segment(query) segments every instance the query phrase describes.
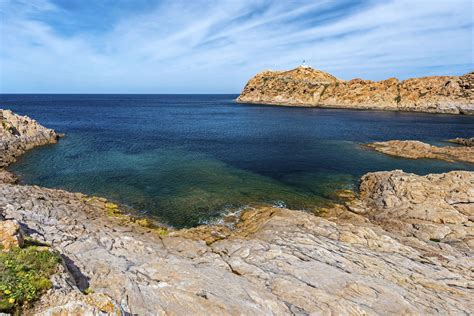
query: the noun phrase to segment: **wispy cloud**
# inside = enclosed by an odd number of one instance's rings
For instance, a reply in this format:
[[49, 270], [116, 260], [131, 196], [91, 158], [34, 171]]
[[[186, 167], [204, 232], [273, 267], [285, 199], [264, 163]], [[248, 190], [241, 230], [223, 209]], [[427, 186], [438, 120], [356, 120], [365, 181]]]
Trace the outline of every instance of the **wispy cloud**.
[[141, 0], [128, 1], [122, 0], [85, 1], [81, 0], [0, 0], [0, 92], [48, 92], [185, 93], [237, 93], [253, 74], [263, 69], [278, 69], [293, 68], [305, 59], [315, 67], [332, 73], [341, 78], [361, 77], [376, 80], [394, 76], [402, 78], [426, 75], [461, 74], [473, 70], [473, 5], [471, 0], [367, 1], [281, 1], [275, 0], [203, 1], [167, 0], [163, 1]]

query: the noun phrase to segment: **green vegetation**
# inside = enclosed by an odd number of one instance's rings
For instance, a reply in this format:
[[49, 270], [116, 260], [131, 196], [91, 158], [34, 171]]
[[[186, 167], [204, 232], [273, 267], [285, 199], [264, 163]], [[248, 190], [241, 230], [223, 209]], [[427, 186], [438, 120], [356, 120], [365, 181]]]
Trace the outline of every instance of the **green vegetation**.
[[48, 250], [48, 248], [29, 244], [23, 248], [14, 248], [6, 252], [0, 252], [0, 312], [6, 312], [18, 314], [21, 307], [39, 298], [42, 293], [51, 288], [52, 284], [50, 280], [51, 275], [56, 271], [57, 267], [61, 260], [59, 255]]
[[82, 292], [87, 295], [95, 293], [94, 292], [94, 290], [89, 287], [90, 288], [87, 288]]
[[397, 102], [395, 103], [399, 104], [401, 101], [401, 97], [399, 94], [398, 96], [393, 99]]
[[10, 127], [9, 126], [7, 122], [6, 121], [2, 121], [2, 125], [3, 129], [9, 132]]

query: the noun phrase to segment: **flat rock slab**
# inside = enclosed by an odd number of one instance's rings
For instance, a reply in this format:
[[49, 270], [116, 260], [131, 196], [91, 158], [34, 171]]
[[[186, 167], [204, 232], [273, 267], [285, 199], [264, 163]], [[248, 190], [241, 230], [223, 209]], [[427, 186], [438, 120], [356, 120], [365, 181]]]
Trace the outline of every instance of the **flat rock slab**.
[[459, 161], [463, 162], [474, 163], [474, 147], [466, 146], [445, 146], [441, 147], [435, 146], [418, 141], [406, 140], [402, 141], [398, 140], [392, 140], [390, 141], [369, 143], [366, 146], [377, 151], [388, 155], [405, 158], [414, 159], [437, 159], [449, 161]]

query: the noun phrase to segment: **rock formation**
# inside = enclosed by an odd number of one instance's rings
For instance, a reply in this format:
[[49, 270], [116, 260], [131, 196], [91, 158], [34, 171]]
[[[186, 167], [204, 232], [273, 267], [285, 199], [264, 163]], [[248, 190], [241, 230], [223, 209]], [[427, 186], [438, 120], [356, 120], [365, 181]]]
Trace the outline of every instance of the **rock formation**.
[[404, 141], [396, 140], [366, 144], [366, 146], [382, 153], [394, 156], [413, 159], [423, 159], [421, 158], [439, 159], [449, 161], [458, 161], [474, 163], [474, 147], [464, 146], [458, 146], [454, 147], [450, 146], [445, 146], [441, 147], [435, 146], [418, 141], [406, 140]]
[[243, 213], [240, 221], [233, 230], [220, 227], [205, 227], [173, 232], [166, 237], [119, 216], [109, 216], [107, 202], [80, 194], [29, 186], [0, 184], [0, 208], [7, 219], [16, 219], [27, 227], [26, 233], [38, 240], [49, 243], [63, 255], [68, 270], [73, 276], [75, 288], [61, 286], [63, 279], [39, 303], [36, 311], [69, 309], [72, 301], [83, 302], [87, 295], [77, 293], [87, 288], [111, 298], [110, 304], [131, 313], [255, 314], [330, 313], [467, 313], [474, 308], [470, 299], [472, 283], [469, 272], [472, 267], [472, 260], [473, 172], [459, 172], [421, 177], [396, 171], [370, 174], [363, 178], [361, 186], [361, 199], [349, 202], [350, 220], [326, 219], [304, 212], [268, 207], [252, 209]]
[[14, 220], [0, 220], [0, 251], [8, 251], [13, 247], [17, 247], [22, 246], [24, 242], [24, 238], [22, 230], [18, 222]]
[[369, 173], [362, 177], [360, 187], [360, 199], [354, 204], [349, 202], [349, 207], [352, 211], [365, 216], [388, 231], [404, 236], [413, 237], [426, 241], [431, 240], [448, 243], [467, 252], [474, 248], [474, 173], [466, 171], [454, 171], [443, 174], [432, 174], [425, 176], [419, 176], [405, 173], [399, 170], [394, 171]]
[[435, 113], [474, 114], [474, 72], [461, 76], [437, 76], [408, 79], [403, 81], [393, 78], [377, 82], [361, 79], [341, 80], [327, 73], [307, 67], [300, 67], [287, 71], [264, 71], [249, 80], [237, 101], [241, 103], [255, 103], [302, 106], [338, 108], [428, 112]]
[[44, 127], [37, 123], [36, 121], [24, 116], [17, 115], [8, 110], [0, 110], [0, 168], [5, 167], [15, 161], [15, 157], [34, 147], [47, 144], [56, 143], [59, 136], [52, 130]]
[[450, 142], [465, 146], [474, 147], [474, 137], [470, 137], [472, 138], [457, 138], [449, 140]]
[[397, 171], [369, 173], [362, 178], [359, 198], [346, 191], [347, 205], [337, 205], [324, 211], [326, 219], [306, 212], [264, 206], [246, 209], [235, 226], [203, 226], [185, 230], [167, 231], [122, 214], [116, 205], [102, 198], [34, 186], [0, 183], [0, 219], [20, 223], [26, 235], [39, 241], [50, 244], [63, 257], [63, 266], [53, 278], [53, 286], [29, 312], [46, 315], [77, 314], [204, 314], [208, 315], [247, 314], [253, 315], [268, 314], [288, 315], [323, 314], [469, 314], [473, 309], [472, 249], [474, 204], [474, 173], [460, 171], [422, 177]]

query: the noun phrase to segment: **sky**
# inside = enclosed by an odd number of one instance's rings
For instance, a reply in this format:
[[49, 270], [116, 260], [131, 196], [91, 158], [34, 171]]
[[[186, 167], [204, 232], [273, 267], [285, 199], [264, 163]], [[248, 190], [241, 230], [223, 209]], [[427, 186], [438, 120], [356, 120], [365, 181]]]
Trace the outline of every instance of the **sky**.
[[412, 77], [434, 75], [460, 75], [474, 70], [473, 44], [474, 0], [366, 0], [311, 0], [224, 0], [220, 1], [182, 0], [0, 0], [0, 93], [239, 93], [250, 78], [259, 71], [271, 69], [280, 70], [296, 68], [304, 59], [310, 66], [330, 73], [341, 79], [361, 78], [375, 80], [397, 77], [401, 79]]

